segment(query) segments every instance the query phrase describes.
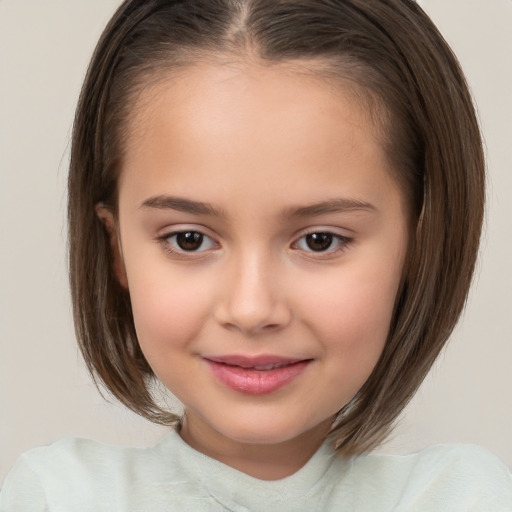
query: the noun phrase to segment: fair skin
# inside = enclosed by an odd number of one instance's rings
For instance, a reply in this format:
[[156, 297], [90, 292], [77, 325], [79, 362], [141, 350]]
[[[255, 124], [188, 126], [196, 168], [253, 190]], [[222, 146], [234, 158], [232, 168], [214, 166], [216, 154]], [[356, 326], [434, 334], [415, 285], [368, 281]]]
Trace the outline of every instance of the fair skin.
[[329, 86], [318, 77], [299, 75], [291, 65], [281, 64], [269, 68], [256, 63], [230, 66], [202, 63], [144, 91], [132, 118], [120, 177], [118, 221], [103, 206], [97, 209], [112, 231], [120, 282], [129, 290], [139, 343], [156, 376], [184, 403], [186, 411], [181, 437], [193, 448], [260, 479], [278, 479], [294, 473], [305, 464], [325, 438], [336, 412], [363, 386], [383, 350], [401, 277], [407, 242], [407, 210], [368, 115], [346, 88]]

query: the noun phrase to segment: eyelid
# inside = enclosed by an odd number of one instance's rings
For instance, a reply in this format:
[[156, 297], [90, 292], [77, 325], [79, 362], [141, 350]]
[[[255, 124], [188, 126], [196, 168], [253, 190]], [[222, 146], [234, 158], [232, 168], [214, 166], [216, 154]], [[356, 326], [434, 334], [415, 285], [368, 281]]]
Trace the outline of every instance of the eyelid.
[[[353, 237], [345, 235], [339, 232], [339, 229], [331, 227], [324, 227], [321, 226], [309, 228], [297, 234], [294, 241], [291, 245], [292, 249], [296, 249], [302, 252], [311, 258], [318, 259], [326, 259], [338, 255], [351, 247], [354, 241]], [[319, 251], [300, 249], [297, 245], [299, 241], [311, 234], [321, 234], [319, 233], [332, 235], [338, 242], [337, 246], [333, 249], [328, 249], [324, 251]]]
[[[165, 252], [176, 257], [180, 257], [184, 259], [190, 259], [203, 257], [213, 249], [220, 247], [220, 244], [216, 241], [216, 237], [210, 233], [212, 231], [202, 226], [187, 224], [179, 225], [170, 226], [161, 230], [159, 234], [155, 237], [157, 241], [163, 248]], [[205, 238], [209, 239], [213, 246], [206, 249], [192, 251], [188, 251], [172, 246], [169, 240], [177, 235], [188, 232], [192, 232], [201, 234]]]
[[203, 225], [197, 224], [187, 223], [178, 224], [168, 225], [162, 228], [158, 229], [155, 238], [162, 238], [169, 237], [173, 235], [185, 232], [197, 232], [212, 239], [217, 238], [217, 235], [210, 229]]

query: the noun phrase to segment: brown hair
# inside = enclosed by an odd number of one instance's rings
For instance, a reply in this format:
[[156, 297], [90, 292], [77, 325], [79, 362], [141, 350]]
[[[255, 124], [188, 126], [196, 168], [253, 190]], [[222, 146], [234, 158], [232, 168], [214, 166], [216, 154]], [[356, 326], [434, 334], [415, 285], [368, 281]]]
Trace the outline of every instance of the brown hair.
[[126, 0], [115, 13], [98, 43], [81, 93], [74, 126], [69, 181], [69, 237], [70, 277], [76, 330], [79, 343], [90, 372], [129, 408], [153, 421], [166, 424], [179, 423], [179, 417], [158, 407], [151, 394], [151, 383], [154, 376], [138, 345], [128, 293], [116, 280], [108, 234], [94, 211], [100, 201], [116, 212], [117, 181], [121, 169], [126, 126], [134, 99], [145, 83], [178, 66], [190, 65], [201, 58], [219, 56], [242, 59], [250, 52], [268, 65], [300, 59], [322, 62], [332, 76], [351, 81], [378, 106], [378, 119], [391, 166], [410, 200], [412, 232], [403, 285], [398, 296], [388, 339], [378, 364], [364, 386], [338, 414], [331, 433], [337, 447], [345, 453], [360, 453], [376, 446], [387, 435], [397, 417], [417, 389], [448, 338], [464, 306], [476, 260], [483, 215], [484, 191], [484, 160], [479, 129], [468, 88], [455, 56], [425, 13], [413, 0]]

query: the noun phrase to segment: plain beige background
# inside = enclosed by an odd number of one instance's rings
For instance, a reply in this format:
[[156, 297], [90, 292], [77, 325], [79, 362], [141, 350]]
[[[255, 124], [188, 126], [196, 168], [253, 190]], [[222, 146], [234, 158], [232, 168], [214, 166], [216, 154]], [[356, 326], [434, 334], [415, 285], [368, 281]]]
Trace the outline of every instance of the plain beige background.
[[[116, 443], [148, 444], [162, 435], [163, 428], [152, 426], [116, 404], [109, 404], [101, 398], [84, 369], [75, 345], [69, 305], [66, 270], [65, 186], [69, 139], [74, 107], [89, 56], [105, 22], [119, 2], [114, 0], [0, 0], [0, 387], [0, 482], [18, 454], [37, 444], [45, 444], [66, 436], [85, 436]], [[489, 181], [487, 226], [479, 272], [467, 310], [446, 351], [408, 409], [385, 451], [415, 451], [429, 444], [455, 441], [478, 443], [494, 451], [512, 467], [512, 199], [512, 0], [423, 0], [422, 5], [429, 12], [461, 60], [477, 101], [488, 150]]]

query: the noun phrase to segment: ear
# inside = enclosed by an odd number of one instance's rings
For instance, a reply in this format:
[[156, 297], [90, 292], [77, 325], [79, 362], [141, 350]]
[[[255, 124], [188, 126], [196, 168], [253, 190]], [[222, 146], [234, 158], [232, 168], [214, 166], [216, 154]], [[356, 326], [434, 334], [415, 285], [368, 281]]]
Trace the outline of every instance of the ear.
[[128, 289], [128, 284], [120, 240], [118, 223], [111, 209], [106, 206], [102, 203], [98, 203], [95, 208], [98, 217], [104, 225], [110, 240], [110, 246], [113, 259], [113, 268], [116, 278], [123, 288]]

